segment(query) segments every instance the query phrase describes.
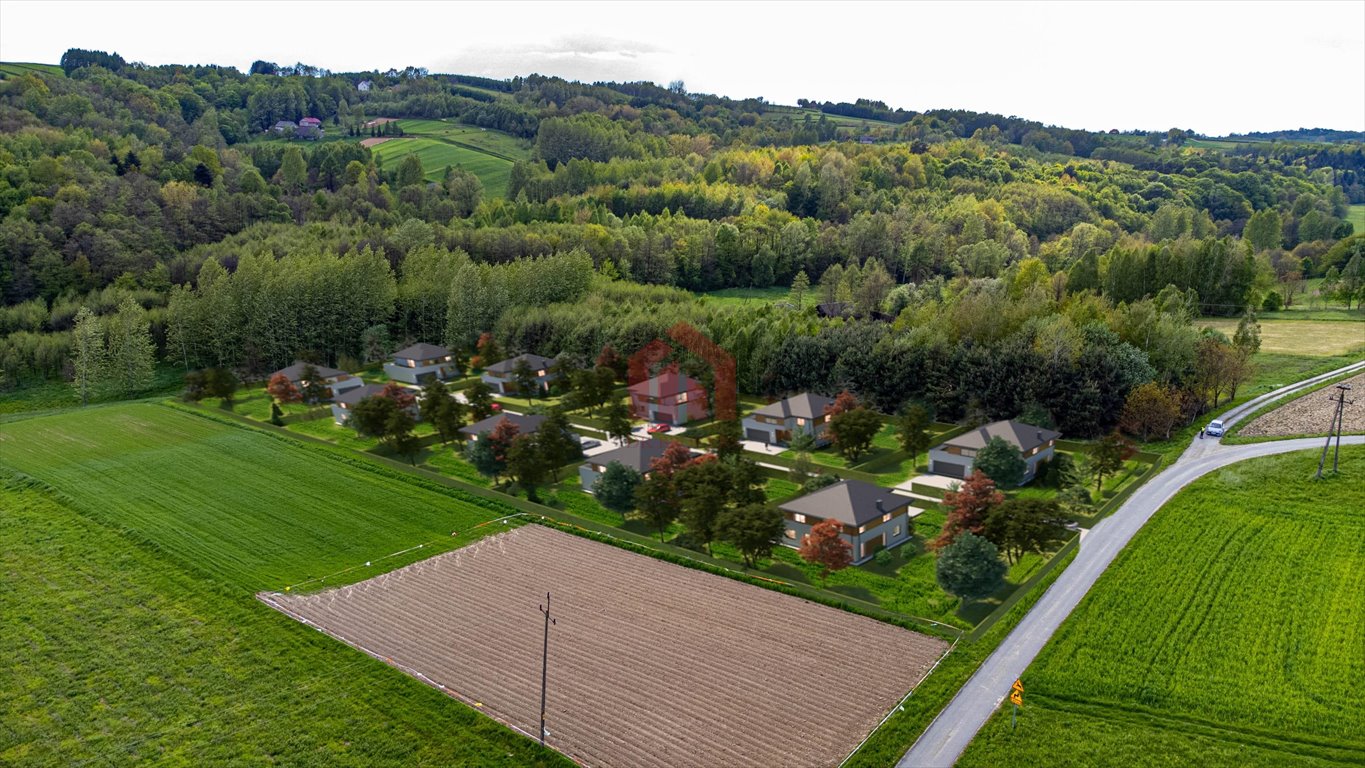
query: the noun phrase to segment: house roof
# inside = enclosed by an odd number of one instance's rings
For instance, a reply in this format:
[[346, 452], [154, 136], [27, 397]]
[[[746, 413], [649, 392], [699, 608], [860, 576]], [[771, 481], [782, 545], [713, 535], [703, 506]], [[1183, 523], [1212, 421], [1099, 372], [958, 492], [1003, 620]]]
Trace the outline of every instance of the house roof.
[[527, 435], [535, 433], [545, 420], [547, 416], [536, 414], [526, 415], [511, 413], [501, 413], [474, 423], [459, 430], [463, 434], [470, 436], [477, 436], [486, 432], [491, 432], [504, 418], [517, 427], [519, 434]]
[[1000, 437], [1023, 452], [1027, 452], [1061, 436], [1055, 431], [1012, 420], [995, 422], [946, 441], [942, 444], [969, 449], [981, 449], [994, 437]]
[[591, 463], [605, 466], [613, 462], [617, 462], [642, 473], [649, 471], [653, 460], [663, 456], [668, 446], [668, 442], [656, 439], [632, 442], [622, 447], [593, 456], [590, 460]]
[[321, 125], [322, 121], [320, 119], [311, 117], [304, 117], [299, 122], [300, 125]]
[[844, 302], [829, 302], [816, 305], [817, 315], [821, 317], [827, 317], [831, 318], [838, 317], [844, 317], [851, 313], [849, 305]]
[[[292, 382], [300, 382], [304, 369], [310, 364], [302, 361], [295, 361], [294, 363], [272, 374], [272, 379], [275, 374], [283, 373]], [[318, 375], [324, 379], [340, 376], [350, 375], [347, 372], [318, 364], [312, 364]]]
[[283, 120], [279, 120], [275, 125], [275, 127], [281, 127], [285, 126], [296, 127], [296, 125], [293, 121]]
[[447, 356], [451, 353], [444, 347], [425, 343], [417, 343], [393, 353], [394, 359], [403, 359], [422, 360]]
[[827, 407], [834, 404], [834, 399], [811, 393], [802, 393], [784, 399], [755, 410], [752, 414], [781, 418], [793, 417], [812, 419], [817, 419], [823, 416]]
[[702, 384], [675, 369], [671, 368], [656, 376], [632, 385], [627, 389], [633, 394], [667, 396], [686, 392], [703, 390]]
[[385, 386], [378, 384], [368, 384], [363, 386], [350, 389], [338, 394], [334, 398], [334, 402], [339, 404], [352, 405], [358, 403], [362, 400], [378, 395], [384, 391]]
[[487, 367], [488, 371], [496, 373], [512, 373], [519, 362], [524, 360], [533, 371], [547, 369], [554, 363], [555, 359], [529, 353], [525, 353], [504, 360]]
[[[882, 487], [858, 480], [844, 480], [780, 505], [783, 511], [808, 515], [824, 519], [834, 519], [848, 525], [861, 526], [871, 521], [878, 519], [888, 512], [898, 514], [910, 505], [909, 499], [893, 493], [892, 489]], [[882, 502], [882, 509], [878, 509], [878, 501]]]

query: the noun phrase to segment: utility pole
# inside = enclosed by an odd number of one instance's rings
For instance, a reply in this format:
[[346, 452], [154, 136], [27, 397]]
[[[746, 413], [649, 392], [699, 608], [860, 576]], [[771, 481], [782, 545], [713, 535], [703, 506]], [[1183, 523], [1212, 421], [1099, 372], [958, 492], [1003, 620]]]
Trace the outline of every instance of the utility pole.
[[1338, 470], [1338, 464], [1341, 436], [1344, 426], [1344, 405], [1349, 404], [1354, 404], [1354, 400], [1346, 401], [1346, 393], [1352, 389], [1351, 385], [1347, 383], [1337, 384], [1338, 396], [1336, 444], [1334, 450], [1334, 458], [1333, 469], [1334, 475]]
[[1344, 383], [1337, 385], [1338, 395], [1334, 398], [1329, 397], [1329, 401], [1336, 403], [1336, 408], [1326, 437], [1326, 441], [1321, 455], [1317, 475], [1317, 480], [1322, 478], [1326, 455], [1332, 444], [1333, 434], [1335, 430], [1337, 439], [1337, 448], [1334, 457], [1334, 472], [1337, 471], [1340, 441], [1340, 434], [1342, 427], [1344, 407], [1346, 403], [1345, 394], [1351, 389], [1351, 385]]
[[550, 625], [555, 623], [555, 619], [551, 618], [550, 611], [550, 594], [548, 591], [545, 604], [539, 608], [545, 618], [542, 663], [542, 683], [540, 717], [540, 746], [545, 746], [546, 729], [545, 722], [547, 678], [548, 646], [548, 632]]

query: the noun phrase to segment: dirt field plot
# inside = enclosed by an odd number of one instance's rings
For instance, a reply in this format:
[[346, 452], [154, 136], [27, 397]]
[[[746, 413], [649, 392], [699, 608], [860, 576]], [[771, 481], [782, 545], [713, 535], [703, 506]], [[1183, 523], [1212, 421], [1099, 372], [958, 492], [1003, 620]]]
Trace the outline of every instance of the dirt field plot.
[[538, 731], [542, 621], [537, 606], [551, 590], [557, 624], [551, 628], [549, 659], [548, 743], [581, 763], [594, 766], [836, 766], [926, 673], [947, 648], [946, 642], [835, 609], [531, 525], [359, 584], [313, 595], [262, 595], [267, 602], [452, 693], [499, 720], [532, 735]]
[[[1332, 420], [1336, 405], [1331, 399], [1337, 397], [1338, 391], [1332, 386], [1302, 396], [1258, 417], [1237, 434], [1248, 437], [1303, 435], [1325, 435]], [[1345, 380], [1353, 388], [1347, 399], [1356, 401], [1345, 405], [1343, 413], [1343, 433], [1365, 432], [1365, 373]]]

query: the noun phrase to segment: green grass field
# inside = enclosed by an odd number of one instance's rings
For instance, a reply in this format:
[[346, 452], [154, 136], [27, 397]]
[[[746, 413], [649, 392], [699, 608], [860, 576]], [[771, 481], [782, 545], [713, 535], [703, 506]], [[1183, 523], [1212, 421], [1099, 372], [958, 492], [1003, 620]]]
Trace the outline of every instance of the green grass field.
[[[227, 584], [249, 590], [276, 589], [364, 563], [419, 544], [428, 545], [418, 553], [384, 561], [385, 570], [467, 542], [480, 534], [472, 526], [498, 517], [500, 511], [462, 499], [440, 487], [401, 478], [364, 462], [246, 428], [217, 422], [162, 405], [139, 403], [86, 409], [0, 424], [0, 451], [5, 465], [41, 480], [69, 495], [75, 505], [113, 526], [134, 532], [180, 563]], [[342, 580], [358, 580], [378, 573], [379, 566], [352, 572]]]
[[14, 62], [0, 62], [0, 78], [18, 76], [29, 73], [34, 73], [61, 77], [65, 74], [60, 66], [45, 64]]
[[415, 154], [422, 163], [427, 180], [437, 182], [442, 181], [449, 166], [458, 166], [478, 176], [483, 184], [485, 193], [490, 196], [502, 196], [506, 193], [512, 162], [480, 151], [448, 143], [435, 138], [410, 137], [392, 139], [371, 147], [372, 152], [385, 168], [394, 168], [402, 158], [409, 154]]
[[[730, 288], [698, 294], [708, 303], [712, 303], [728, 305], [763, 304], [786, 300], [790, 292], [788, 287], [770, 287], [768, 288]], [[815, 300], [811, 297], [807, 296], [807, 307]]]
[[450, 142], [464, 145], [512, 161], [529, 159], [531, 154], [528, 142], [502, 132], [443, 120], [422, 120], [405, 119], [398, 122], [406, 134], [442, 139]]
[[[249, 594], [226, 592], [195, 569], [186, 569], [156, 547], [143, 544], [42, 491], [0, 477], [0, 637], [0, 764], [11, 766], [142, 765], [227, 766], [231, 765], [350, 766], [482, 766], [567, 765], [571, 763], [421, 683], [257, 603]], [[108, 460], [88, 465], [92, 480], [119, 470]]]
[[1316, 451], [1246, 461], [1195, 482], [1160, 510], [1107, 571], [1024, 675], [1025, 705], [1013, 734], [1007, 709], [997, 712], [963, 757], [960, 766], [1037, 765], [1312, 765], [1359, 764], [1365, 760], [1365, 707], [1360, 706], [1359, 685], [1365, 675], [1365, 509], [1365, 447], [1345, 447], [1341, 476], [1315, 482]]
[[1354, 225], [1354, 233], [1358, 234], [1365, 232], [1365, 204], [1357, 204], [1348, 207], [1347, 220]]
[[[1365, 322], [1334, 321], [1328, 320], [1297, 320], [1261, 319], [1261, 352], [1310, 356], [1328, 356], [1345, 354], [1365, 347]], [[1197, 325], [1212, 327], [1231, 338], [1237, 327], [1238, 319], [1201, 319]]]

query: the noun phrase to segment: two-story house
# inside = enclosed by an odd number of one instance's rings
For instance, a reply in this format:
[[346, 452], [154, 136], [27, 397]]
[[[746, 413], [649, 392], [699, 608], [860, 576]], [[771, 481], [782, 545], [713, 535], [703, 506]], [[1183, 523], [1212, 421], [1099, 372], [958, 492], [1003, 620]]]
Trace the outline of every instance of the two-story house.
[[523, 362], [533, 375], [535, 382], [534, 386], [544, 393], [548, 391], [558, 376], [551, 369], [555, 362], [553, 358], [527, 353], [507, 359], [486, 367], [481, 377], [484, 383], [488, 384], [494, 393], [508, 395], [514, 394], [530, 397], [535, 393], [519, 393], [516, 378], [516, 370]]
[[1038, 465], [1053, 458], [1055, 454], [1055, 444], [1061, 433], [1013, 420], [995, 422], [960, 435], [930, 449], [929, 454], [929, 469], [931, 473], [957, 478], [965, 478], [971, 475], [976, 455], [993, 437], [999, 437], [1019, 449], [1026, 464], [1024, 482], [1031, 480], [1036, 473]]
[[332, 399], [344, 392], [364, 386], [364, 382], [358, 377], [344, 371], [326, 366], [297, 361], [289, 366], [273, 373], [270, 378], [282, 374], [297, 388], [302, 391], [307, 383], [303, 373], [311, 366], [316, 376], [327, 389], [326, 399]]
[[618, 463], [635, 470], [643, 475], [649, 473], [653, 461], [663, 455], [669, 444], [667, 441], [655, 439], [632, 442], [622, 447], [592, 456], [579, 467], [579, 473], [582, 490], [591, 493], [596, 481], [611, 463]]
[[501, 422], [506, 421], [515, 426], [519, 435], [532, 435], [537, 432], [547, 417], [539, 414], [530, 414], [500, 413], [464, 427], [459, 430], [466, 440], [474, 440], [484, 433], [491, 433]]
[[349, 421], [351, 409], [362, 400], [379, 395], [384, 391], [384, 385], [376, 384], [363, 384], [360, 386], [349, 389], [337, 395], [333, 400], [331, 407], [335, 423], [344, 427]]
[[390, 379], [414, 385], [423, 385], [434, 378], [443, 381], [458, 378], [460, 372], [453, 361], [453, 355], [444, 347], [419, 342], [394, 353], [390, 362], [386, 362], [383, 367], [386, 374]]
[[896, 546], [910, 539], [913, 533], [912, 520], [923, 511], [911, 506], [909, 498], [893, 493], [892, 489], [857, 480], [844, 480], [780, 505], [786, 521], [781, 544], [798, 549], [802, 540], [814, 525], [829, 519], [837, 520], [841, 527], [840, 537], [851, 545], [854, 565], [866, 562], [879, 550]]
[[658, 375], [632, 385], [628, 388], [632, 412], [635, 418], [679, 426], [707, 414], [706, 394], [701, 384], [671, 366]]
[[831, 398], [809, 393], [804, 393], [786, 398], [758, 409], [743, 419], [745, 439], [778, 445], [789, 445], [793, 437], [802, 433], [812, 435], [817, 446], [830, 442], [826, 431], [830, 417], [825, 412], [835, 401]]

